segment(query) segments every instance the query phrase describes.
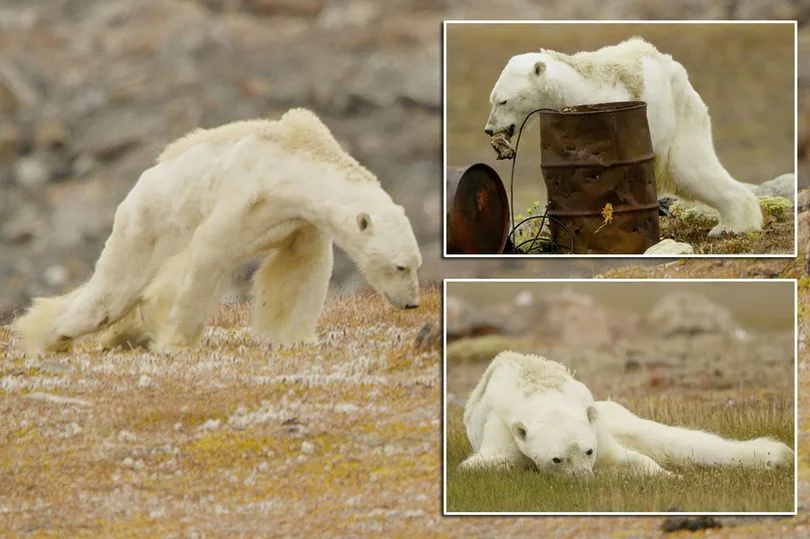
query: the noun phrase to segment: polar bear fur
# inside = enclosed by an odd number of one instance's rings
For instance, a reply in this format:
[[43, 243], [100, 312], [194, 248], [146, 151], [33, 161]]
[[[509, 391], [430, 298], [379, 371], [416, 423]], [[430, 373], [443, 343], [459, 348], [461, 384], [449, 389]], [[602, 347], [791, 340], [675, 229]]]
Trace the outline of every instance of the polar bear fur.
[[613, 468], [626, 469], [635, 473], [671, 475], [666, 467], [691, 465], [712, 466], [740, 466], [758, 468], [773, 468], [791, 465], [794, 451], [782, 443], [767, 437], [744, 441], [727, 440], [710, 433], [665, 425], [637, 417], [619, 404], [611, 401], [594, 402], [591, 392], [562, 365], [541, 357], [506, 351], [495, 357], [468, 399], [464, 412], [464, 423], [474, 453], [461, 464], [462, 468], [505, 467], [536, 467], [542, 471], [588, 477], [595, 470]]
[[591, 476], [595, 468], [620, 466], [647, 474], [667, 473], [654, 461], [645, 455], [620, 446], [613, 438], [595, 406], [593, 396], [586, 386], [575, 379], [563, 365], [538, 356], [505, 351], [495, 357], [467, 401], [464, 412], [464, 422], [474, 453], [460, 465], [464, 468], [511, 466], [526, 468], [534, 465], [543, 472], [564, 473], [580, 477]]
[[760, 206], [753, 192], [744, 185], [734, 180], [721, 164], [714, 150], [708, 108], [690, 83], [685, 68], [669, 55], [660, 53], [653, 45], [637, 37], [615, 45], [571, 55], [549, 50], [522, 54], [510, 58], [495, 84], [490, 96], [491, 112], [485, 128], [486, 133], [499, 140], [505, 136], [510, 139], [531, 112], [543, 108], [560, 109], [567, 106], [631, 100], [645, 101], [655, 159], [654, 164], [658, 193], [671, 193], [681, 197], [700, 201], [718, 210], [720, 217], [718, 225], [710, 231], [710, 235], [760, 230], [763, 222]]
[[214, 129], [196, 130], [166, 147], [154, 166], [145, 171], [116, 211], [112, 230], [89, 281], [64, 297], [36, 298], [27, 313], [12, 326], [24, 351], [30, 354], [66, 349], [78, 336], [103, 330], [102, 343], [110, 347], [120, 343], [147, 344], [156, 351], [194, 346], [198, 341], [209, 312], [218, 301], [220, 288], [236, 264], [260, 254], [265, 259], [253, 278], [253, 327], [273, 342], [288, 343], [312, 340], [326, 296], [333, 263], [332, 242], [347, 252], [372, 286], [396, 308], [416, 307], [419, 303], [417, 272], [422, 260], [409, 220], [379, 184], [374, 175], [347, 154], [316, 115], [305, 109], [291, 109], [278, 120], [259, 119], [232, 123]]

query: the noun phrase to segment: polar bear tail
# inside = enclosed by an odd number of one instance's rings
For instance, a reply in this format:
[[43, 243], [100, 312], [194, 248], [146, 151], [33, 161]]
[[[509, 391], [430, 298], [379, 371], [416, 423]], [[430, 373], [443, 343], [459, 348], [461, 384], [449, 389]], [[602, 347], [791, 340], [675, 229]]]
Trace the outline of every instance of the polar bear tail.
[[18, 340], [18, 344], [25, 354], [31, 356], [36, 356], [46, 351], [58, 349], [69, 346], [69, 340], [56, 334], [54, 330], [56, 319], [65, 312], [80, 289], [78, 289], [68, 294], [54, 297], [44, 297], [36, 298], [26, 314], [16, 320], [11, 327]]
[[653, 421], [640, 418], [622, 406], [612, 401], [601, 401], [596, 403], [600, 417], [616, 440], [623, 446], [648, 456], [663, 465], [686, 466], [690, 465], [711, 466], [741, 466], [749, 468], [774, 468], [790, 466], [794, 458], [794, 451], [782, 442], [769, 438], [760, 438], [742, 441], [725, 439], [717, 435], [702, 431], [664, 425]]

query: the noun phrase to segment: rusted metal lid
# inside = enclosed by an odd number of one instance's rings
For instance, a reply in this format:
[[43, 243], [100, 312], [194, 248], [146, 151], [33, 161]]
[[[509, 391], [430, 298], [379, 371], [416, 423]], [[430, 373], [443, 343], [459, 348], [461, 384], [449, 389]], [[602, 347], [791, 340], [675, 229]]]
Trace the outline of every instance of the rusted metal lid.
[[510, 220], [508, 198], [502, 182], [494, 169], [482, 162], [465, 167], [448, 167], [446, 179], [447, 185], [447, 252], [451, 254], [501, 254], [507, 241]]

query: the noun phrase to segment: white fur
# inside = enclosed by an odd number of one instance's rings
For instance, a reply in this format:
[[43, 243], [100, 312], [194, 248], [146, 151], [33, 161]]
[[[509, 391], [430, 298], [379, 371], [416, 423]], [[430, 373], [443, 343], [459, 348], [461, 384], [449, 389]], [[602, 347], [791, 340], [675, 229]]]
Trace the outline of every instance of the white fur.
[[736, 233], [761, 229], [763, 220], [758, 200], [748, 188], [733, 179], [721, 164], [714, 150], [708, 109], [690, 83], [685, 68], [669, 55], [661, 53], [641, 38], [634, 38], [616, 45], [604, 47], [596, 51], [566, 55], [552, 50], [517, 55], [510, 59], [495, 84], [490, 97], [492, 108], [485, 130], [489, 133], [517, 131], [530, 112], [540, 108], [559, 108], [576, 105], [631, 100], [645, 100], [653, 148], [656, 155], [655, 172], [658, 191], [698, 200], [718, 210], [720, 217], [718, 225], [710, 231], [710, 236], [726, 232]]
[[461, 464], [465, 468], [509, 466], [528, 467], [534, 463], [541, 471], [586, 477], [592, 475], [595, 468], [620, 466], [632, 471], [646, 474], [667, 473], [652, 459], [619, 445], [613, 438], [596, 410], [591, 393], [585, 385], [574, 379], [564, 366], [541, 357], [506, 351], [495, 357], [467, 401], [464, 413], [464, 422], [474, 453]]
[[[727, 440], [709, 433], [664, 425], [639, 418], [613, 401], [595, 401], [587, 387], [574, 379], [564, 366], [541, 357], [506, 351], [495, 357], [468, 399], [464, 412], [464, 422], [474, 453], [460, 465], [465, 468], [492, 467], [528, 467], [533, 464], [545, 472], [588, 476], [598, 469], [617, 468], [645, 474], [672, 474], [663, 467], [688, 465], [761, 467], [770, 468], [789, 465], [793, 458], [793, 451], [783, 443], [767, 438], [743, 441]], [[587, 455], [588, 448], [595, 450], [592, 456]]]
[[622, 445], [647, 455], [664, 466], [683, 466], [688, 465], [711, 466], [739, 466], [755, 468], [774, 468], [790, 466], [793, 461], [794, 452], [786, 444], [767, 437], [741, 441], [725, 439], [712, 433], [661, 424], [650, 420], [640, 418], [619, 404], [612, 401], [600, 401], [595, 403], [600, 415], [608, 425], [612, 434]]
[[26, 315], [15, 321], [14, 328], [25, 351], [32, 354], [65, 348], [78, 336], [104, 329], [102, 344], [147, 343], [156, 351], [195, 345], [211, 309], [217, 302], [220, 288], [235, 264], [261, 253], [267, 257], [254, 277], [253, 328], [278, 343], [313, 340], [332, 270], [332, 241], [346, 251], [373, 286], [397, 308], [419, 305], [417, 273], [422, 259], [411, 227], [402, 207], [395, 204], [370, 172], [342, 150], [327, 128], [310, 110], [292, 109], [279, 120], [251, 120], [193, 132], [168, 146], [155, 166], [145, 171], [116, 212], [113, 228], [89, 281], [66, 296], [37, 299]]

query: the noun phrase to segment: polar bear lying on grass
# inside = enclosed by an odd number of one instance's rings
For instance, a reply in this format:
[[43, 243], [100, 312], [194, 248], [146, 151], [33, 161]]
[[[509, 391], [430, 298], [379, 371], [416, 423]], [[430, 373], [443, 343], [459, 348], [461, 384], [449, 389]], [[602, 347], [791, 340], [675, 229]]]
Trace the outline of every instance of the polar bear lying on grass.
[[324, 305], [333, 264], [332, 241], [349, 253], [371, 285], [397, 308], [411, 308], [419, 304], [417, 272], [422, 260], [409, 220], [379, 184], [376, 178], [343, 150], [320, 119], [307, 109], [292, 109], [276, 121], [262, 119], [237, 122], [206, 130], [196, 130], [168, 146], [153, 167], [145, 171], [115, 213], [113, 228], [88, 282], [65, 296], [38, 299], [13, 327], [26, 354], [66, 349], [74, 338], [103, 329], [102, 344], [109, 347], [122, 343], [145, 344], [157, 352], [196, 345], [210, 311], [219, 299], [219, 290], [235, 265], [258, 254], [267, 255], [253, 278], [253, 327], [276, 343], [289, 343], [314, 339], [317, 321]]
[[562, 365], [541, 357], [505, 351], [495, 357], [468, 399], [464, 412], [464, 423], [474, 454], [461, 463], [461, 468], [512, 467], [536, 467], [544, 472], [569, 474], [580, 477], [592, 476], [594, 470], [619, 467], [644, 475], [671, 474], [665, 467], [691, 465], [772, 468], [791, 465], [794, 451], [781, 442], [768, 438], [743, 441], [727, 440], [710, 433], [665, 425], [637, 417], [619, 404], [611, 401], [594, 402], [591, 392]]
[[640, 38], [632, 39], [591, 52], [582, 52], [572, 55], [549, 50], [522, 54], [512, 57], [505, 66], [490, 94], [491, 110], [485, 129], [501, 159], [515, 157], [509, 141], [530, 113], [541, 108], [561, 109], [568, 106], [632, 100], [647, 102], [647, 115], [655, 158], [654, 165], [658, 193], [672, 193], [685, 198], [695, 199], [717, 209], [720, 215], [719, 223], [710, 231], [710, 235], [760, 230], [764, 220], [757, 198], [750, 189], [733, 179], [720, 162], [714, 150], [708, 108], [690, 83], [685, 68], [669, 55], [660, 53], [654, 46]]

